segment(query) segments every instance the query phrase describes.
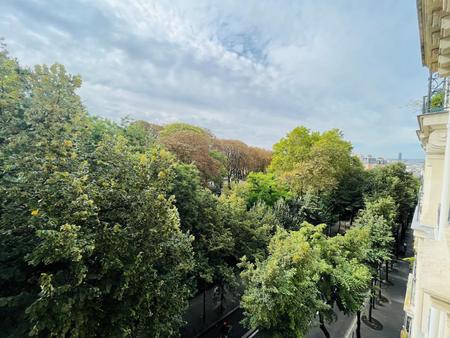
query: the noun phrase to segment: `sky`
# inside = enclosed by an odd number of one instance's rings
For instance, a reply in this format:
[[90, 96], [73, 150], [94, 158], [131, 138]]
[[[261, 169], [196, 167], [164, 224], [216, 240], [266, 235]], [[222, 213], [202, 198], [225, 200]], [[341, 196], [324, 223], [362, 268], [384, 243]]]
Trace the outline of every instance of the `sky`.
[[149, 0], [1, 0], [0, 5], [0, 33], [10, 53], [23, 65], [62, 63], [70, 73], [82, 75], [83, 83], [79, 93], [90, 114], [103, 116], [117, 121], [126, 116], [161, 124], [180, 121], [207, 128], [220, 138], [239, 139], [249, 144], [270, 149], [272, 145], [298, 125], [321, 131], [338, 127], [353, 144], [355, 152], [395, 159], [400, 151], [404, 158], [423, 158], [423, 153], [415, 133], [421, 97], [426, 94], [427, 72], [421, 62], [416, 8], [415, 1], [371, 0], [248, 0], [244, 1], [180, 0], [155, 1]]

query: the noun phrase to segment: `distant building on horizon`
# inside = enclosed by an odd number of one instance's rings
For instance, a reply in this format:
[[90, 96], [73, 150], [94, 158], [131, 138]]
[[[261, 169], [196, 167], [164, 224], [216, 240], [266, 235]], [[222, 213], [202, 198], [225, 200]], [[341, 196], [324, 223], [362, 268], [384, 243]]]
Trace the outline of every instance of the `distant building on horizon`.
[[379, 166], [383, 166], [387, 164], [388, 162], [385, 158], [381, 157], [373, 157], [371, 154], [367, 155], [357, 154], [357, 156], [361, 161], [365, 169], [369, 170]]
[[399, 152], [398, 155], [398, 161], [401, 162], [402, 160], [402, 152]]

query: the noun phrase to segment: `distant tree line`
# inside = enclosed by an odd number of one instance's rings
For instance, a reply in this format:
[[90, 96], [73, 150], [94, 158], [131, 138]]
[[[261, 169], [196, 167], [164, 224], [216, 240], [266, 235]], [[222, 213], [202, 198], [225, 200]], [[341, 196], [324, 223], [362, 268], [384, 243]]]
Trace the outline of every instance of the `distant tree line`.
[[202, 128], [184, 123], [173, 123], [161, 126], [149, 123], [145, 121], [135, 121], [132, 124], [144, 129], [150, 133], [155, 139], [158, 142], [174, 154], [179, 161], [189, 164], [194, 164], [198, 169], [202, 179], [202, 183], [211, 187], [218, 193], [222, 187], [223, 181], [226, 180], [229, 187], [232, 182], [243, 180], [251, 172], [264, 172], [269, 164], [271, 159], [271, 151], [256, 147], [249, 146], [243, 142], [236, 140], [225, 140], [216, 138], [211, 132]]
[[[203, 128], [181, 123], [158, 125], [142, 121], [125, 121], [121, 124], [89, 115], [76, 92], [82, 80], [67, 73], [62, 65], [23, 67], [2, 48], [0, 52], [0, 319], [0, 331], [5, 337], [50, 336], [95, 337], [172, 337], [178, 335], [189, 300], [197, 293], [212, 285], [236, 286], [242, 279], [245, 289], [241, 302], [248, 326], [261, 328], [281, 337], [300, 337], [307, 332], [316, 316], [324, 333], [333, 317], [333, 304], [347, 313], [358, 313], [370, 289], [374, 297], [380, 269], [391, 259], [411, 217], [419, 184], [401, 163], [366, 172], [340, 131], [312, 132], [304, 127], [297, 127], [275, 145], [272, 152], [232, 140], [220, 140]], [[343, 220], [355, 225], [344, 235], [330, 236], [331, 225]]]

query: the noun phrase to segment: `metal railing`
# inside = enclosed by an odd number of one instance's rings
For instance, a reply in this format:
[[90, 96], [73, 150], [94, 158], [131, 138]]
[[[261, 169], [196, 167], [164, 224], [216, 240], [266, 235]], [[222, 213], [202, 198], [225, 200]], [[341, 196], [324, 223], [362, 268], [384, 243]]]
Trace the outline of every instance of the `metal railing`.
[[[431, 100], [427, 95], [423, 96], [422, 109], [422, 114], [432, 114], [445, 112], [447, 111], [447, 107], [445, 107], [445, 104], [443, 99], [442, 102], [443, 103], [433, 104], [432, 98]], [[440, 93], [436, 94], [434, 95], [440, 95], [438, 94]]]
[[432, 114], [444, 112], [448, 111], [449, 103], [449, 80], [445, 77], [440, 77], [438, 73], [430, 72], [428, 82], [428, 91], [427, 95], [423, 96], [422, 105], [422, 114]]

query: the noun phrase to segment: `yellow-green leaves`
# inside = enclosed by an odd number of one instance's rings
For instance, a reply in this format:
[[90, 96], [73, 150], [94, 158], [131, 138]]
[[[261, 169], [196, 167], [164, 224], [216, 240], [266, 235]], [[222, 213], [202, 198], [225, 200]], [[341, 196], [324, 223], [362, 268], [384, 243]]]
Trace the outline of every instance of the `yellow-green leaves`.
[[141, 139], [131, 131], [112, 123], [89, 117], [76, 92], [81, 83], [80, 77], [68, 75], [62, 65], [38, 66], [32, 71], [22, 69], [2, 51], [0, 52], [0, 113], [0, 205], [0, 287], [0, 331], [8, 336], [98, 337], [141, 336], [169, 337], [175, 336], [181, 323], [189, 292], [185, 281], [193, 268], [191, 235], [181, 232], [178, 213], [168, 193], [172, 180], [174, 162], [171, 154]]
[[344, 173], [351, 165], [352, 160], [351, 155], [352, 146], [350, 142], [344, 140], [341, 132], [336, 129], [330, 130], [323, 133], [313, 132], [304, 127], [297, 127], [291, 131], [288, 135], [273, 146], [273, 156], [269, 169], [273, 172], [286, 180], [292, 189], [302, 193], [308, 190], [315, 192], [321, 192], [333, 189], [337, 186]]

